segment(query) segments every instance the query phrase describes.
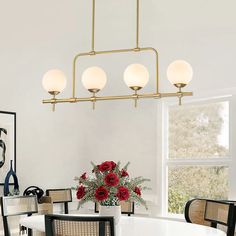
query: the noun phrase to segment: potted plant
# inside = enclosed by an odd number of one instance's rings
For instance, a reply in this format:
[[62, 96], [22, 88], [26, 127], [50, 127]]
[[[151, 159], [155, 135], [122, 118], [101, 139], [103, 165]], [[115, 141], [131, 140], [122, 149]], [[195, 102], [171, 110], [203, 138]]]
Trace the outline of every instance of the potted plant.
[[147, 210], [147, 206], [145, 201], [142, 197], [142, 191], [148, 188], [142, 185], [143, 183], [150, 180], [142, 177], [130, 178], [129, 173], [126, 171], [130, 163], [128, 162], [122, 169], [120, 166], [120, 162], [116, 163], [113, 161], [105, 161], [99, 165], [95, 165], [92, 161], [91, 163], [93, 167], [93, 176], [87, 176], [87, 173], [83, 173], [80, 177], [75, 178], [79, 183], [77, 187], [77, 198], [79, 201], [79, 207], [85, 203], [91, 201], [100, 204], [100, 215], [111, 215], [115, 217], [115, 222], [116, 224], [119, 220], [121, 212], [120, 207], [120, 202], [123, 201], [136, 202], [134, 203], [144, 205]]

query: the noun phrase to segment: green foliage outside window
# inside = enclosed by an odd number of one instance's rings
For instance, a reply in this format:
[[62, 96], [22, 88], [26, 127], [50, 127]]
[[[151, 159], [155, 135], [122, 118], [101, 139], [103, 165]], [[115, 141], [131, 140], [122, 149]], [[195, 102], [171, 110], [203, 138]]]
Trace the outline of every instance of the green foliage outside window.
[[197, 197], [201, 198], [218, 199], [228, 199], [228, 167], [219, 166], [209, 167], [197, 166], [195, 167], [177, 167], [169, 168], [169, 172], [168, 199], [168, 211], [171, 213], [182, 214], [185, 206], [186, 202], [192, 198], [196, 198]]

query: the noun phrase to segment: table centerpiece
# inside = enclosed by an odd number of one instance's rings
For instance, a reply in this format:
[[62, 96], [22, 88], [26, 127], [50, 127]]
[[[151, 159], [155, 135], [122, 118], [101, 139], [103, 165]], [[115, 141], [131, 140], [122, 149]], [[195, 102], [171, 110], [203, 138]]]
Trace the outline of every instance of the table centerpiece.
[[116, 163], [113, 161], [106, 161], [96, 166], [92, 161], [91, 163], [93, 167], [92, 171], [93, 175], [87, 177], [87, 173], [83, 173], [80, 177], [75, 177], [75, 179], [78, 183], [76, 195], [79, 202], [78, 209], [85, 203], [91, 201], [100, 205], [100, 215], [109, 216], [114, 216], [115, 220], [115, 223], [118, 223], [121, 213], [120, 203], [123, 201], [132, 202], [143, 205], [147, 210], [147, 206], [145, 201], [142, 197], [142, 192], [149, 188], [145, 186], [142, 186], [144, 182], [151, 180], [144, 178], [141, 176], [133, 178], [130, 178], [129, 174], [127, 170], [130, 163], [129, 161], [122, 169], [120, 162]]

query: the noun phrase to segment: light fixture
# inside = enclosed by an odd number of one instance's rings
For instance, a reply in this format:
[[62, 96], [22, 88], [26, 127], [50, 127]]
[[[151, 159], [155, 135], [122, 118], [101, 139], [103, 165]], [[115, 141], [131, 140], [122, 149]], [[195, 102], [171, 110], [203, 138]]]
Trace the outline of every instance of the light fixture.
[[[77, 54], [74, 58], [73, 63], [72, 93], [72, 97], [68, 98], [55, 98], [66, 86], [66, 78], [63, 72], [59, 70], [51, 70], [44, 75], [43, 80], [43, 86], [47, 92], [53, 96], [54, 98], [43, 100], [43, 103], [48, 104], [53, 104], [53, 110], [55, 110], [55, 104], [60, 103], [68, 103], [85, 102], [89, 101], [93, 103], [93, 108], [95, 108], [95, 102], [109, 100], [120, 100], [131, 99], [135, 101], [135, 108], [137, 105], [137, 100], [144, 98], [152, 98], [175, 97], [179, 97], [179, 105], [181, 105], [182, 97], [185, 96], [192, 96], [192, 92], [183, 92], [182, 89], [185, 86], [191, 81], [193, 74], [192, 68], [190, 64], [183, 60], [178, 60], [170, 64], [167, 70], [167, 76], [169, 81], [178, 88], [178, 91], [174, 93], [160, 93], [159, 90], [158, 65], [158, 53], [156, 49], [152, 47], [139, 47], [139, 16], [140, 0], [136, 0], [137, 5], [136, 12], [137, 10], [136, 19], [136, 47], [129, 49], [121, 49], [98, 51], [95, 50], [95, 0], [92, 0], [92, 38], [91, 51]], [[148, 51], [154, 53], [156, 61], [155, 67], [156, 69], [156, 85], [155, 92], [143, 94], [137, 93], [149, 82], [149, 73], [147, 69], [144, 65], [137, 63], [129, 65], [125, 70], [124, 75], [124, 81], [128, 87], [134, 91], [134, 93], [130, 95], [106, 96], [97, 96], [98, 92], [103, 89], [106, 84], [107, 80], [106, 74], [102, 68], [95, 66], [87, 68], [82, 75], [82, 83], [87, 90], [93, 94], [89, 97], [76, 97], [76, 70], [77, 60], [82, 57], [99, 55], [104, 54], [129, 53], [136, 53]]]
[[106, 74], [102, 68], [98, 67], [91, 67], [87, 69], [83, 72], [82, 78], [82, 82], [85, 88], [90, 92], [94, 93], [94, 94], [98, 92], [102, 89], [103, 89], [106, 84], [107, 79]]
[[[66, 78], [65, 74], [61, 71], [57, 69], [53, 69], [55, 70], [51, 70], [46, 73], [43, 78], [42, 83], [43, 86], [46, 91], [53, 96], [53, 99], [55, 99], [56, 95], [63, 91], [66, 86]], [[55, 103], [53, 103], [53, 111], [55, 111]]]
[[146, 67], [140, 64], [132, 64], [127, 67], [124, 73], [124, 80], [127, 86], [135, 91], [142, 89], [148, 82], [149, 78], [149, 73]]

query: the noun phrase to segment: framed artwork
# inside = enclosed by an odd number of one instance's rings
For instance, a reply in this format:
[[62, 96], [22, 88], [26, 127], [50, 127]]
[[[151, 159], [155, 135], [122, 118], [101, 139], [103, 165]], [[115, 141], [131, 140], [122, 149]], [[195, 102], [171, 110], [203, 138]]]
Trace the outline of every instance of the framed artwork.
[[16, 113], [12, 112], [0, 111], [0, 185], [4, 185], [4, 181], [7, 174], [10, 169], [11, 159], [12, 161], [12, 166], [15, 173], [16, 171]]

